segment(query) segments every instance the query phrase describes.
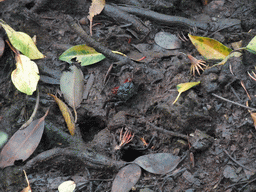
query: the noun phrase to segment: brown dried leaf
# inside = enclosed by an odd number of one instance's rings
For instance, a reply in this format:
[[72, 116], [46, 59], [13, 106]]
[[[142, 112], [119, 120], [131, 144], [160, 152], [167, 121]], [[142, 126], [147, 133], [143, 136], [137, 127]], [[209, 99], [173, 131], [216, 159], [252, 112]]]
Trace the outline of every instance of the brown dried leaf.
[[64, 118], [70, 133], [73, 136], [75, 133], [75, 124], [73, 116], [70, 110], [66, 104], [61, 100], [55, 96], [49, 93], [50, 96], [52, 96], [58, 105], [61, 112]]
[[8, 142], [4, 147], [1, 152], [0, 157], [0, 168], [3, 168], [14, 165], [15, 160], [21, 160], [25, 161], [34, 151], [37, 147], [41, 139], [43, 133], [44, 127], [44, 120], [47, 115], [49, 110], [48, 110], [45, 115], [41, 118], [34, 121], [26, 128], [21, 130], [19, 130], [12, 136]]
[[101, 12], [104, 8], [105, 4], [105, 0], [92, 0], [92, 3], [89, 10], [89, 14], [87, 18], [90, 20], [90, 32], [92, 36], [92, 25], [93, 17], [96, 15], [100, 14]]
[[141, 175], [141, 169], [138, 165], [134, 164], [131, 164], [124, 167], [119, 171], [114, 180], [113, 183], [111, 192], [129, 192], [134, 185], [136, 184], [139, 179]]
[[88, 19], [91, 20], [92, 20], [94, 16], [100, 14], [103, 9], [105, 5], [105, 0], [92, 0], [92, 3], [90, 7], [89, 12]]
[[175, 156], [169, 153], [155, 153], [157, 154], [152, 154], [141, 156], [137, 158], [132, 162], [135, 163], [147, 171], [151, 173], [158, 174], [165, 174], [171, 171], [176, 167], [180, 160], [180, 158], [179, 156]]

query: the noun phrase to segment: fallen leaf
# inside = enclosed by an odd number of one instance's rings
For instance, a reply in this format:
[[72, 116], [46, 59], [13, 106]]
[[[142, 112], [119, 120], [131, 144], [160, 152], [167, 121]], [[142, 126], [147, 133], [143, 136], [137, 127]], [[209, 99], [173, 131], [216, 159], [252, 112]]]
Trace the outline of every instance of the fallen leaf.
[[256, 35], [248, 44], [246, 47], [246, 51], [247, 50], [252, 53], [255, 54], [256, 54]]
[[189, 34], [188, 35], [191, 41], [201, 55], [205, 57], [205, 59], [221, 60], [228, 56], [229, 54], [232, 50], [216, 40], [211, 38], [198, 36], [194, 36]]
[[251, 116], [253, 120], [255, 129], [256, 129], [256, 113], [254, 113], [250, 112]]
[[51, 96], [52, 96], [58, 105], [61, 112], [64, 118], [70, 133], [73, 136], [75, 133], [75, 124], [73, 116], [70, 110], [66, 104], [61, 100], [55, 96], [49, 93], [47, 93]]
[[69, 71], [64, 71], [61, 76], [60, 81], [60, 88], [64, 96], [65, 100], [73, 109], [75, 113], [75, 123], [77, 119], [76, 109], [80, 104], [83, 98], [84, 84], [84, 77], [82, 71], [79, 69], [74, 65], [72, 65]]
[[182, 45], [182, 43], [180, 39], [175, 35], [168, 32], [160, 32], [156, 34], [154, 39], [157, 45], [158, 45], [163, 48], [168, 49], [180, 49]]
[[12, 72], [11, 77], [13, 83], [18, 90], [28, 95], [32, 95], [35, 90], [36, 90], [38, 82], [40, 78], [39, 74], [38, 76], [39, 71], [37, 66], [35, 62], [31, 61], [27, 56], [18, 54], [17, 56], [16, 54], [16, 69]]
[[155, 153], [157, 154], [153, 154], [145, 155], [141, 156], [135, 159], [133, 162], [134, 163], [138, 165], [147, 171], [151, 173], [158, 174], [165, 174], [175, 169], [178, 164], [180, 160], [180, 158], [179, 156], [175, 156], [169, 153]]
[[31, 59], [41, 59], [45, 57], [37, 48], [33, 41], [31, 37], [25, 33], [21, 32], [17, 32], [13, 29], [7, 24], [2, 20], [0, 18], [0, 23], [5, 30], [9, 39], [10, 43], [17, 49], [22, 53]]
[[37, 147], [41, 139], [44, 129], [44, 120], [47, 115], [49, 110], [47, 110], [47, 111], [43, 117], [32, 122], [28, 127], [24, 129], [20, 129], [12, 136], [8, 142], [4, 147], [1, 152], [0, 157], [0, 168], [3, 168], [14, 165], [15, 160], [21, 160], [25, 161], [34, 151]]
[[62, 183], [58, 186], [58, 191], [61, 192], [73, 192], [75, 190], [76, 186], [75, 182], [70, 180], [68, 181], [66, 181]]
[[174, 102], [173, 103], [174, 105], [180, 96], [181, 94], [182, 93], [199, 84], [200, 84], [200, 81], [196, 82], [192, 82], [182, 83], [177, 85], [177, 89], [179, 93]]
[[239, 49], [243, 46], [242, 45], [243, 41], [242, 40], [235, 42], [231, 43], [231, 45], [234, 50]]
[[60, 60], [65, 61], [69, 63], [72, 63], [72, 60], [76, 58], [77, 62], [81, 62], [81, 66], [85, 66], [89, 65], [94, 64], [106, 58], [105, 57], [103, 54], [99, 53], [94, 49], [93, 48], [83, 44], [84, 45], [77, 45], [70, 48], [63, 53], [59, 58]]
[[[84, 44], [82, 45], [77, 45], [70, 48], [65, 51], [59, 58], [60, 60], [65, 61], [71, 64], [74, 61], [71, 61], [75, 59], [82, 64], [80, 65], [82, 66], [86, 66], [94, 64], [106, 58], [105, 57], [102, 53], [97, 52], [95, 49]], [[112, 51], [112, 52], [123, 56], [127, 56], [126, 55], [120, 52], [116, 51]]]
[[8, 139], [8, 135], [4, 132], [0, 131], [0, 148], [6, 143]]
[[87, 18], [90, 20], [90, 32], [92, 36], [92, 25], [93, 17], [96, 15], [100, 14], [101, 12], [104, 8], [105, 4], [105, 0], [92, 0], [92, 3], [89, 9], [89, 14]]
[[111, 192], [129, 192], [139, 179], [141, 175], [141, 169], [138, 165], [134, 164], [129, 164], [121, 169], [116, 176], [113, 182]]
[[226, 57], [220, 62], [214, 65], [214, 66], [217, 65], [224, 65], [227, 61], [229, 58], [234, 57], [238, 57], [242, 56], [242, 53], [238, 52], [233, 52]]
[[0, 37], [0, 58], [3, 54], [5, 49], [5, 43], [2, 37]]
[[[136, 61], [141, 60], [139, 61], [147, 63], [149, 62], [156, 58], [159, 58], [171, 56], [180, 54], [180, 51], [178, 50], [167, 50], [163, 48], [158, 45], [154, 44], [153, 45], [147, 44], [139, 44], [135, 45], [133, 44], [131, 45], [137, 49], [137, 50], [131, 50], [127, 56], [131, 59]], [[144, 57], [144, 59], [140, 60], [140, 59]]]

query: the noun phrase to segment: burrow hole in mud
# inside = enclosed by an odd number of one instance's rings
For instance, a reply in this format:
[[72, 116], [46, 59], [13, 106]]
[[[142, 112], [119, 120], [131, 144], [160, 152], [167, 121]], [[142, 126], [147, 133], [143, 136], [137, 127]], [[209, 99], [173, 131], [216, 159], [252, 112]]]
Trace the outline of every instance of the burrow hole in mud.
[[135, 160], [137, 158], [143, 155], [145, 155], [145, 151], [142, 151], [134, 149], [131, 147], [126, 147], [119, 152], [120, 153], [119, 156], [120, 154], [120, 159], [127, 162], [131, 162]]
[[30, 10], [32, 8], [36, 5], [35, 4], [34, 2], [30, 2], [30, 3], [25, 4], [25, 7]]
[[[95, 116], [85, 116], [82, 121], [81, 119], [79, 122], [79, 126], [81, 133], [83, 139], [86, 143], [92, 141], [95, 135], [99, 132], [106, 127], [106, 122], [99, 117]], [[125, 147], [121, 149], [123, 150], [118, 151], [117, 156], [117, 158], [119, 158], [124, 161], [129, 162], [133, 161], [134, 160], [138, 157], [144, 155], [144, 153], [147, 151], [139, 151], [128, 145]]]
[[106, 122], [99, 117], [95, 116], [85, 116], [79, 123], [79, 127], [81, 132], [82, 138], [85, 142], [89, 142], [93, 140], [94, 136], [100, 131], [106, 127]]

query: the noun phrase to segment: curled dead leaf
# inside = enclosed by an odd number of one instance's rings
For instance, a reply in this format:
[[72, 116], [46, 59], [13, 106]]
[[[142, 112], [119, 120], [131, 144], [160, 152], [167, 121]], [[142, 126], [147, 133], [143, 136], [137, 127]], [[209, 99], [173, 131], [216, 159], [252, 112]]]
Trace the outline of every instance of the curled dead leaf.
[[52, 94], [48, 93], [49, 95], [53, 97], [55, 101], [58, 105], [61, 112], [64, 118], [70, 133], [73, 136], [75, 133], [75, 124], [73, 116], [70, 110], [66, 104], [61, 100]]

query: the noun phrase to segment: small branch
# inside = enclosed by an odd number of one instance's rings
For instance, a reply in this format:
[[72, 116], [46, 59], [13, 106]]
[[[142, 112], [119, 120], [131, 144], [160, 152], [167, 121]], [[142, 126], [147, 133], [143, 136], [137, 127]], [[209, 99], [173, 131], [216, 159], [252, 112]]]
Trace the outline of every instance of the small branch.
[[212, 95], [218, 98], [231, 103], [239, 106], [253, 111], [256, 111], [256, 109], [254, 108], [249, 107], [244, 105], [230, 100], [222, 97], [213, 93], [212, 94]]
[[[231, 19], [227, 20], [230, 22], [225, 22], [221, 20], [219, 22], [215, 23], [201, 22], [203, 21], [194, 20], [183, 17], [177, 16], [172, 16], [159, 13], [145, 9], [132, 6], [126, 6], [118, 6], [118, 8], [129, 13], [131, 13], [139, 16], [148, 18], [161, 23], [167, 25], [171, 26], [176, 25], [184, 26], [192, 29], [195, 27], [204, 30], [211, 31], [222, 30], [233, 26], [237, 26], [237, 28], [241, 29], [241, 21], [237, 19]], [[232, 30], [232, 29], [233, 28], [229, 29]]]
[[131, 64], [135, 65], [135, 63], [127, 57], [113, 53], [111, 50], [103, 46], [98, 42], [93, 39], [84, 31], [82, 27], [78, 25], [74, 19], [69, 15], [67, 15], [66, 20], [72, 30], [76, 33], [85, 41], [88, 46], [93, 47], [96, 51], [101, 53], [110, 59], [115, 60], [113, 61], [119, 62], [116, 64]]
[[56, 127], [53, 124], [46, 121], [46, 125], [45, 128], [47, 133], [54, 135], [61, 138], [64, 145], [68, 144], [69, 147], [63, 148], [54, 148], [43, 152], [38, 155], [26, 163], [22, 168], [22, 169], [29, 170], [34, 168], [38, 165], [43, 161], [48, 161], [46, 160], [52, 159], [59, 156], [65, 156], [70, 157], [76, 159], [78, 159], [84, 163], [87, 167], [103, 169], [104, 168], [111, 168], [118, 169], [126, 165], [126, 162], [122, 161], [117, 161], [99, 153], [84, 143], [82, 139], [76, 136], [71, 136], [71, 135]]
[[106, 4], [104, 8], [103, 13], [107, 15], [107, 16], [112, 18], [118, 22], [125, 23], [127, 24], [128, 23], [132, 24], [132, 28], [136, 30], [138, 33], [143, 35], [143, 39], [144, 38], [149, 34], [150, 30], [135, 16], [131, 16], [131, 14], [127, 13], [127, 12], [120, 9], [116, 6], [111, 6], [113, 5]]
[[225, 149], [223, 150], [226, 154], [226, 156], [227, 154], [229, 158], [237, 164], [243, 168], [249, 171], [256, 172], [256, 170], [252, 168], [249, 168], [245, 166], [237, 161], [230, 155], [228, 153]]
[[84, 150], [80, 150], [71, 148], [54, 148], [47, 151], [41, 153], [29, 161], [24, 165], [22, 169], [29, 170], [35, 168], [36, 165], [42, 163], [42, 161], [46, 161], [50, 159], [52, 159], [59, 156], [65, 156], [70, 157], [73, 159], [75, 158], [80, 160], [88, 167], [93, 168], [97, 168], [101, 169], [106, 168], [112, 168], [119, 169], [127, 164], [126, 162], [122, 161], [116, 161], [112, 159], [102, 155], [89, 148], [85, 148]]
[[166, 130], [162, 128], [158, 127], [151, 123], [147, 122], [147, 124], [151, 126], [153, 129], [161, 132], [168, 135], [182, 138], [186, 140], [188, 139], [188, 136], [183, 134], [178, 133], [171, 131]]
[[21, 126], [20, 129], [21, 130], [22, 130], [28, 126], [30, 125], [30, 124], [33, 120], [37, 112], [39, 104], [39, 94], [40, 96], [39, 92], [39, 88], [37, 86], [37, 97], [36, 102], [33, 113], [32, 114], [28, 121]]

